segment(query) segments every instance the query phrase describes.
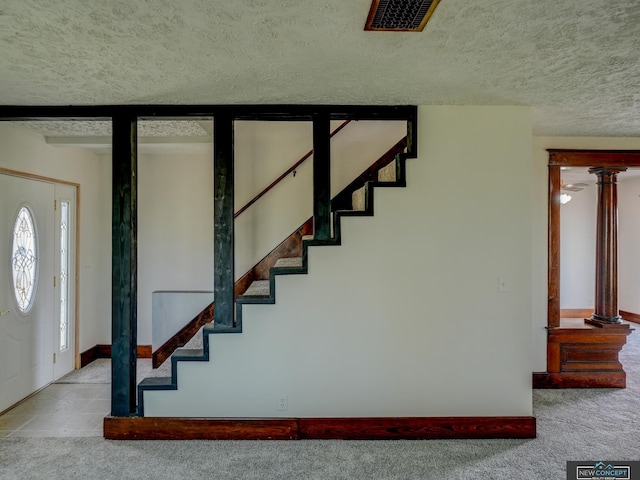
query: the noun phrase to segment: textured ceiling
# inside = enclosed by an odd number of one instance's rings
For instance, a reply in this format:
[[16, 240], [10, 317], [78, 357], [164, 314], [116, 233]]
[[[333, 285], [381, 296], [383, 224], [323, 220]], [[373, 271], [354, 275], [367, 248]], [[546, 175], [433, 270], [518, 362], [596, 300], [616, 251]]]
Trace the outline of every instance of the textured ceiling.
[[523, 105], [534, 107], [534, 132], [541, 135], [640, 135], [640, 1], [624, 0], [442, 0], [423, 33], [387, 33], [362, 31], [371, 0], [139, 0], [3, 0], [0, 4], [0, 105], [60, 105], [166, 103], [228, 103], [433, 104]]

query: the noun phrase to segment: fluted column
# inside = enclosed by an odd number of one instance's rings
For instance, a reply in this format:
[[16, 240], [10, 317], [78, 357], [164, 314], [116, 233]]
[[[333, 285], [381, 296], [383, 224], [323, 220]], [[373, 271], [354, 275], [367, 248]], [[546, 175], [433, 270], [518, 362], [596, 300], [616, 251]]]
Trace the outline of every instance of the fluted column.
[[595, 307], [593, 316], [585, 322], [600, 327], [622, 323], [618, 308], [617, 236], [618, 226], [617, 193], [617, 174], [625, 171], [627, 167], [591, 167], [588, 172], [598, 175], [597, 227], [596, 232], [596, 268], [595, 291]]

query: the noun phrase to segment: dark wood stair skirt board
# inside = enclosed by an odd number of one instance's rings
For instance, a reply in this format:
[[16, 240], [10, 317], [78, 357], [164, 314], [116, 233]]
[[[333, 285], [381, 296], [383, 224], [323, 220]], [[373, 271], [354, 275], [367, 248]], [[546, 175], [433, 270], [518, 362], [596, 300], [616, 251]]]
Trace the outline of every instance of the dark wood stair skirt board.
[[633, 331], [627, 324], [610, 328], [600, 328], [586, 326], [582, 328], [553, 328], [548, 331], [547, 352], [547, 372], [533, 373], [533, 388], [545, 389], [554, 388], [626, 388], [626, 374], [619, 360], [619, 353], [626, 343], [627, 336]]
[[462, 417], [385, 417], [363, 418], [183, 418], [157, 417], [109, 417], [104, 418], [104, 438], [115, 440], [290, 440], [315, 439], [372, 440], [407, 439], [520, 439], [536, 437], [536, 418], [528, 416]]

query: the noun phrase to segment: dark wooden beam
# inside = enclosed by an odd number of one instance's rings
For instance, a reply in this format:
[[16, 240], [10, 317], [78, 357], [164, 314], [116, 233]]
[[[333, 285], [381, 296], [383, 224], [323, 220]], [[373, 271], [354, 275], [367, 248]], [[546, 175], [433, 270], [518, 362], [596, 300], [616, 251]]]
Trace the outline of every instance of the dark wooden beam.
[[314, 113], [328, 114], [332, 120], [416, 120], [418, 107], [410, 105], [378, 106], [348, 105], [109, 105], [75, 106], [33, 106], [7, 105], [0, 107], [0, 121], [41, 120], [59, 119], [64, 120], [105, 120], [118, 116], [128, 116], [143, 119], [154, 119], [159, 120], [195, 117], [207, 117], [223, 115], [231, 115], [238, 120], [310, 121]]
[[313, 116], [313, 202], [314, 236], [314, 240], [329, 240], [331, 237], [331, 171], [330, 166], [331, 162], [330, 141], [330, 114], [322, 112]]
[[548, 327], [551, 328], [559, 327], [560, 323], [560, 205], [561, 183], [561, 171], [559, 166], [549, 165], [548, 216], [548, 307], [547, 311]]
[[228, 328], [234, 326], [234, 165], [233, 156], [234, 140], [233, 117], [228, 111], [223, 114], [214, 117], [214, 283], [215, 319], [214, 327]]
[[640, 166], [640, 151], [628, 150], [580, 150], [558, 149], [548, 149], [549, 155], [549, 165], [562, 166], [585, 167], [601, 166], [602, 167], [614, 166], [623, 167], [636, 167]]
[[113, 417], [125, 417], [133, 415], [136, 410], [137, 285], [137, 117], [125, 116], [113, 117], [112, 180], [112, 366], [111, 413]]

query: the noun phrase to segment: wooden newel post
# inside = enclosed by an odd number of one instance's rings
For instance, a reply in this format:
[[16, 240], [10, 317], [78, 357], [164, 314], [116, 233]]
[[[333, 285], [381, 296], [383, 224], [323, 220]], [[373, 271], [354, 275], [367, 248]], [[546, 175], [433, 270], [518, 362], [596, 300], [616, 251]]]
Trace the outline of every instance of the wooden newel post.
[[625, 171], [627, 167], [591, 167], [588, 172], [598, 175], [597, 227], [596, 232], [596, 268], [595, 291], [595, 308], [592, 317], [586, 320], [587, 323], [601, 327], [623, 323], [618, 310], [617, 234], [618, 226], [617, 195], [617, 174]]
[[330, 151], [330, 116], [326, 113], [321, 113], [313, 116], [313, 204], [314, 240], [329, 240], [331, 237], [331, 173], [330, 168], [331, 164]]
[[230, 328], [235, 326], [234, 311], [234, 165], [233, 151], [234, 147], [234, 119], [230, 113], [215, 115], [214, 122], [214, 287], [215, 316], [214, 328]]
[[115, 417], [126, 417], [135, 415], [136, 409], [137, 317], [137, 116], [115, 116], [112, 121], [113, 130], [112, 167], [112, 361], [111, 414]]

